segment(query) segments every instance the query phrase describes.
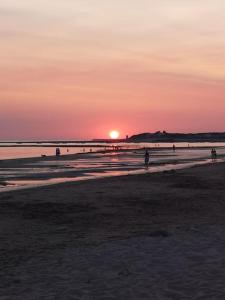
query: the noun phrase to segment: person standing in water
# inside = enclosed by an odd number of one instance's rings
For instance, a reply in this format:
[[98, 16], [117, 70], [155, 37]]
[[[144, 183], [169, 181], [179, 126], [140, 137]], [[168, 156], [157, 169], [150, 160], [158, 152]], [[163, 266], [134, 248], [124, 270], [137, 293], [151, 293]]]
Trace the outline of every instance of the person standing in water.
[[146, 148], [145, 155], [144, 154], [145, 158], [145, 165], [148, 166], [149, 164], [150, 154], [149, 156], [149, 152]]
[[214, 151], [212, 147], [211, 152], [211, 158], [213, 162], [214, 159]]
[[215, 148], [214, 147], [211, 151], [211, 155], [212, 161], [215, 161], [217, 157], [217, 153]]
[[60, 148], [56, 148], [56, 156], [60, 156], [61, 152], [60, 153]]

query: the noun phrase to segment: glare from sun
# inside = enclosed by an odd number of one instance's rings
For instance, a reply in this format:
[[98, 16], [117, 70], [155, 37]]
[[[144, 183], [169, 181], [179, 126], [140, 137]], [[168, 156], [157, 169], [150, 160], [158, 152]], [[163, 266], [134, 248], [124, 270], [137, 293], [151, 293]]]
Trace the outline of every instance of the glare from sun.
[[110, 132], [109, 135], [111, 139], [118, 139], [119, 135], [119, 132], [115, 130], [114, 130]]

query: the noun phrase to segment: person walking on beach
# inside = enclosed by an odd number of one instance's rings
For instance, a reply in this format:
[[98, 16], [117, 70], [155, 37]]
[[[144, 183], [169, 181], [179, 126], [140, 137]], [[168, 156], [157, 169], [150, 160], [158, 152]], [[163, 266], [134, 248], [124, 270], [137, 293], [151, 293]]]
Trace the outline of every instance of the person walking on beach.
[[60, 154], [60, 148], [56, 148], [56, 156], [60, 156], [61, 152]]
[[217, 157], [217, 153], [215, 148], [212, 148], [211, 153], [212, 162], [213, 161], [215, 161]]
[[150, 154], [149, 156], [149, 151], [146, 149], [144, 157], [145, 157], [145, 165], [148, 166], [149, 164]]

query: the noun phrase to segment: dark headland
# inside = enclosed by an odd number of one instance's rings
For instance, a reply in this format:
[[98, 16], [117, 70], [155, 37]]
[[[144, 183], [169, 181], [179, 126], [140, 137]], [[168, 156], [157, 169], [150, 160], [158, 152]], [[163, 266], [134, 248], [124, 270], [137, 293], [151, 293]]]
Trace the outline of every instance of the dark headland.
[[142, 133], [134, 135], [127, 139], [128, 142], [224, 142], [225, 140], [225, 132], [217, 132], [195, 133], [169, 133], [165, 131], [158, 131], [154, 133]]
[[[225, 142], [225, 132], [213, 132], [191, 133], [170, 133], [164, 130], [165, 131], [157, 131], [153, 133], [148, 132], [135, 134], [135, 135], [128, 136], [124, 139], [117, 139], [113, 140], [115, 142], [126, 142], [130, 143], [135, 142], [133, 143], [144, 142], [173, 142], [171, 143], [180, 142]], [[112, 139], [93, 139], [92, 142], [105, 143], [112, 143], [112, 140]]]

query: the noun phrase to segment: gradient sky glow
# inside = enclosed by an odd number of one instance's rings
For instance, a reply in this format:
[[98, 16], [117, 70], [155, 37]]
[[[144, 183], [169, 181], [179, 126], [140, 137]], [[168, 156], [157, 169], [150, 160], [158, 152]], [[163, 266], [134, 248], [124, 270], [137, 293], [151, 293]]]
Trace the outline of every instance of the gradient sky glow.
[[0, 139], [72, 139], [105, 138], [111, 129], [118, 129], [122, 135], [160, 130], [185, 132], [196, 131], [225, 131], [225, 0], [217, 0], [110, 0], [1, 0], [0, 7]]

